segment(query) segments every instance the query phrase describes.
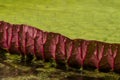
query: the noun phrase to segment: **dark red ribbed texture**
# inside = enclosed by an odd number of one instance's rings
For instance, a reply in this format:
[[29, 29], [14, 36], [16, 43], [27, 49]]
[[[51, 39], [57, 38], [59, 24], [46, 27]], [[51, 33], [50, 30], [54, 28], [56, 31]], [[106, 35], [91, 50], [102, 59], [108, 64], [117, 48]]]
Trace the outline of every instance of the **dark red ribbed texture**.
[[7, 51], [12, 54], [18, 54], [26, 56], [29, 55], [35, 56], [36, 60], [37, 59], [48, 61], [51, 60], [55, 60], [58, 65], [62, 63], [69, 65], [67, 66], [75, 67], [79, 67], [90, 66], [94, 67], [98, 69], [108, 69], [114, 71], [114, 70], [119, 71], [120, 71], [120, 49], [119, 51], [120, 46], [119, 44], [115, 44], [102, 42], [98, 41], [91, 40], [75, 39], [74, 40], [64, 36], [58, 33], [50, 32], [46, 32], [31, 26], [25, 25], [24, 24], [20, 25], [16, 24], [12, 24], [2, 21], [0, 21], [0, 48], [1, 48]]

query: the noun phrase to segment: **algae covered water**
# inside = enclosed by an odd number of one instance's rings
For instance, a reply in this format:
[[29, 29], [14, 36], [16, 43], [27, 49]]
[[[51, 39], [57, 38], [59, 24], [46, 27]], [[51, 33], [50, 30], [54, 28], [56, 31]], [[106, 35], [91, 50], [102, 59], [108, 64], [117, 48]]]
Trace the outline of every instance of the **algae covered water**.
[[65, 69], [61, 67], [63, 66], [59, 67], [56, 67], [52, 66], [50, 62], [43, 63], [42, 61], [34, 61], [32, 64], [20, 63], [19, 60], [20, 59], [18, 55], [7, 55], [7, 59], [3, 61], [0, 61], [0, 80], [119, 80], [120, 78], [119, 74], [118, 73], [108, 72], [98, 72], [94, 70], [83, 70], [83, 72], [82, 72], [77, 69], [65, 70]]
[[70, 76], [62, 80], [104, 80], [104, 78], [97, 78], [93, 77], [81, 76]]

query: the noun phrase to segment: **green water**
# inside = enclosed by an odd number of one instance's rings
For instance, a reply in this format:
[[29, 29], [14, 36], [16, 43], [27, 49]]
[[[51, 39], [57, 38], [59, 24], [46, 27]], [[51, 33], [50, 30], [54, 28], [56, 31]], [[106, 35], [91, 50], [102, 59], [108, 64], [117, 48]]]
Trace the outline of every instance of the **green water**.
[[20, 56], [16, 55], [12, 55], [6, 54], [6, 60], [1, 60], [1, 57], [0, 60], [0, 80], [120, 80], [120, 77], [118, 73], [112, 72], [99, 72], [94, 69], [92, 70], [88, 70], [84, 69], [82, 72], [78, 69], [70, 68], [72, 69], [67, 70], [62, 66], [57, 67], [53, 67], [51, 64], [51, 62], [35, 61], [34, 60], [31, 64], [27, 64], [23, 62], [19, 62], [20, 60]]
[[[62, 80], [104, 80], [106, 78], [99, 78], [91, 77], [79, 76], [70, 76]], [[109, 79], [108, 78], [108, 80], [109, 80]]]

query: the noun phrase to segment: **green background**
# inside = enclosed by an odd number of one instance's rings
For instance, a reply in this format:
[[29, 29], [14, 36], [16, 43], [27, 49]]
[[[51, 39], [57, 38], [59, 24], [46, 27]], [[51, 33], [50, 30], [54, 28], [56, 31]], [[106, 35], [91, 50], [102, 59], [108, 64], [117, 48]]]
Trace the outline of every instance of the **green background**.
[[107, 42], [120, 43], [120, 0], [0, 0], [0, 20], [3, 20], [11, 23], [20, 24], [25, 24], [34, 26], [46, 31], [50, 31], [60, 33], [68, 37], [73, 39], [78, 38], [94, 40], [107, 41]]

